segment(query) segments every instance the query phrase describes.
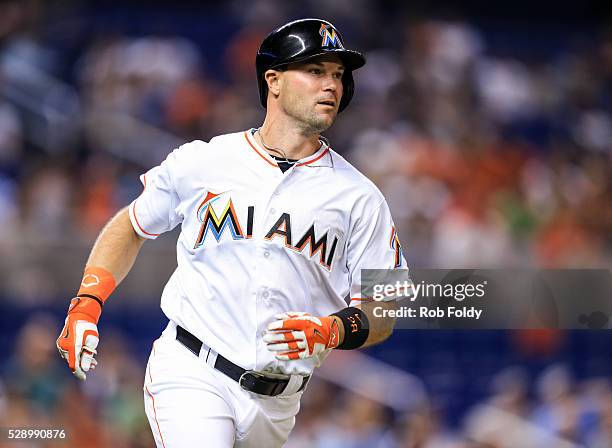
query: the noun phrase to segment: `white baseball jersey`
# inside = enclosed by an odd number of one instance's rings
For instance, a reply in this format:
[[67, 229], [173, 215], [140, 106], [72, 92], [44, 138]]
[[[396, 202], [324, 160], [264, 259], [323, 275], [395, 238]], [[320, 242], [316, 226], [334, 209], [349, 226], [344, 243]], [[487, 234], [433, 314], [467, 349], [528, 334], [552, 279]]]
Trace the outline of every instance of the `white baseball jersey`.
[[300, 161], [283, 173], [275, 161], [253, 138], [254, 130], [214, 137], [210, 142], [194, 141], [177, 148], [159, 165], [140, 177], [145, 190], [130, 206], [130, 217], [135, 230], [142, 237], [153, 239], [181, 224], [181, 231], [177, 243], [177, 267], [163, 291], [161, 306], [167, 317], [195, 335], [220, 354], [241, 367], [266, 372], [308, 375], [322, 361], [321, 357], [291, 361], [277, 361], [261, 338], [275, 314], [290, 311], [305, 311], [315, 315], [325, 316], [346, 307], [345, 297], [360, 299], [360, 269], [407, 268], [386, 201], [376, 186], [324, 143], [314, 154]]

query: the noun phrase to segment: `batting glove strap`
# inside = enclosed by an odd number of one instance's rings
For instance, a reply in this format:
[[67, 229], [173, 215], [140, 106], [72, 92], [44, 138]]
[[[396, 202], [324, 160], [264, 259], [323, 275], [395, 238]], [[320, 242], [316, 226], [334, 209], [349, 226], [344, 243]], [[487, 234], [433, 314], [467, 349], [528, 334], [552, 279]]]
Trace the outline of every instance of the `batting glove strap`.
[[97, 324], [100, 317], [103, 305], [100, 299], [91, 295], [82, 295], [76, 297], [71, 300], [68, 310], [68, 315], [75, 313], [80, 313], [88, 316], [89, 320]]
[[78, 297], [72, 299], [67, 316], [65, 320], [65, 324], [56, 342], [56, 345], [61, 357], [67, 361], [69, 367], [77, 378], [85, 381], [87, 372], [94, 369], [97, 363], [94, 357], [98, 351], [96, 351], [99, 341], [99, 333], [96, 325], [101, 311], [100, 307], [95, 300]]
[[330, 315], [333, 316], [337, 316], [342, 321], [344, 329], [344, 335], [342, 343], [335, 348], [343, 350], [349, 350], [356, 349], [364, 345], [368, 338], [369, 334], [369, 322], [366, 314], [360, 309], [353, 307], [348, 307]]
[[333, 317], [316, 317], [304, 312], [288, 312], [274, 316], [277, 320], [269, 324], [263, 339], [268, 345], [269, 350], [276, 353], [276, 358], [280, 360], [292, 360], [309, 358], [337, 346], [339, 342], [339, 330], [337, 322]]

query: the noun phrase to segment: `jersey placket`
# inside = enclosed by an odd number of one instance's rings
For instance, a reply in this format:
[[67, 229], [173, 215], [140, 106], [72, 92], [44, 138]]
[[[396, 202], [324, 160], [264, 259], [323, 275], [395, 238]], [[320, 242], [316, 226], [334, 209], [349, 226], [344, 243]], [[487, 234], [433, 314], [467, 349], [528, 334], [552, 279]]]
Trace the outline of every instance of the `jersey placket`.
[[277, 235], [268, 240], [265, 237], [281, 217], [283, 213], [291, 213], [293, 205], [292, 186], [299, 182], [299, 190], [312, 172], [312, 166], [302, 167], [325, 156], [327, 146], [323, 147], [315, 154], [298, 162], [283, 173], [276, 162], [255, 140], [250, 134], [247, 138], [249, 145], [258, 155], [257, 159], [259, 163], [256, 170], [260, 184], [263, 184], [256, 200], [256, 209], [254, 219], [253, 242], [256, 246], [252, 264], [253, 268], [252, 282], [250, 295], [255, 303], [255, 363], [256, 369], [269, 363], [268, 351], [262, 339], [269, 322], [274, 321], [274, 314], [291, 309], [303, 309], [303, 304], [296, 298], [286, 298], [290, 303], [277, 303], [282, 297], [283, 284], [291, 280], [283, 270], [285, 264], [283, 258], [289, 256], [281, 244], [282, 236]]
[[[283, 174], [278, 167], [274, 169], [279, 173], [274, 173], [270, 183], [270, 187], [263, 202], [265, 202], [259, 224], [259, 231], [257, 241], [257, 254], [256, 259], [262, 262], [257, 264], [256, 269], [260, 270], [257, 277], [259, 281], [257, 297], [259, 302], [268, 308], [273, 307], [272, 302], [276, 299], [273, 286], [278, 284], [279, 278], [283, 278], [283, 273], [278, 270], [282, 268], [282, 264], [276, 263], [275, 260], [278, 256], [275, 252], [280, 249], [274, 241], [275, 238], [271, 240], [267, 240], [264, 238], [266, 234], [274, 225], [281, 215], [287, 211], [282, 197], [282, 193], [293, 174], [294, 168], [292, 167]], [[258, 327], [262, 323], [258, 321]]]
[[276, 290], [282, 283], [286, 276], [282, 270], [283, 264], [278, 258], [283, 256], [280, 252], [284, 250], [276, 240], [281, 238], [276, 236], [270, 240], [265, 239], [265, 236], [283, 214], [290, 211], [288, 207], [290, 198], [287, 194], [287, 190], [297, 174], [295, 165], [283, 173], [279, 167], [264, 167], [269, 170], [265, 177], [269, 183], [265, 195], [261, 200], [262, 210], [258, 223], [257, 236], [256, 242], [257, 246], [255, 269], [257, 273], [254, 277], [257, 281], [254, 290], [256, 313], [256, 338], [255, 359], [256, 366], [259, 365], [258, 351], [263, 351], [267, 350], [262, 340], [268, 323], [273, 320], [275, 314], [279, 312], [279, 306], [275, 303], [279, 298]]

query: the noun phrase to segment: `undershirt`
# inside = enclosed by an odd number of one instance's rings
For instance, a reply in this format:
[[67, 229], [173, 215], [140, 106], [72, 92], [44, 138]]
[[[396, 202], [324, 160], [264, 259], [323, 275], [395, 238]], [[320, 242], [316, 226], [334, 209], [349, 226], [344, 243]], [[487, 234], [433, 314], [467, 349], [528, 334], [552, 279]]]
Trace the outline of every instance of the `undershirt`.
[[277, 162], [278, 166], [281, 170], [283, 173], [289, 169], [297, 160], [290, 159], [286, 159], [284, 158], [271, 155]]

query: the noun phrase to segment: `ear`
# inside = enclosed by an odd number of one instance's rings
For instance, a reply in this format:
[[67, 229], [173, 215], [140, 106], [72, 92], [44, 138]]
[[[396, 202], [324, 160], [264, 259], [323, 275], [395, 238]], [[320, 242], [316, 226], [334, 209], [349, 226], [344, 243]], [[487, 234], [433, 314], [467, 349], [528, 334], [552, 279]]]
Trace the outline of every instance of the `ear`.
[[265, 71], [264, 78], [267, 84], [269, 92], [275, 96], [278, 96], [280, 92], [280, 87], [282, 75], [282, 72], [275, 70], [270, 70]]

